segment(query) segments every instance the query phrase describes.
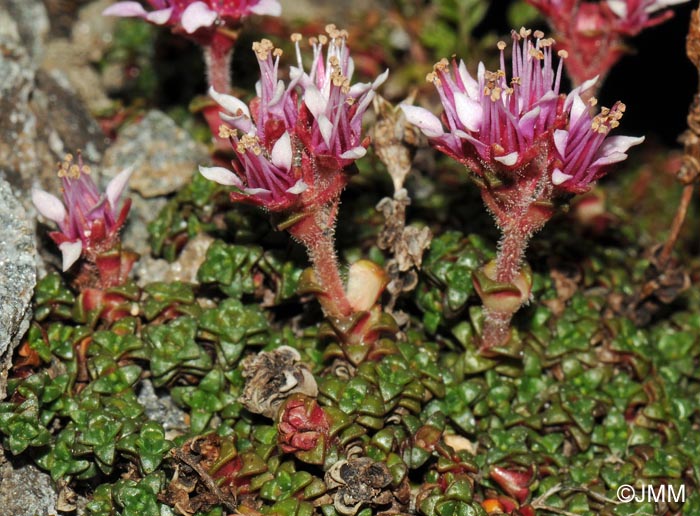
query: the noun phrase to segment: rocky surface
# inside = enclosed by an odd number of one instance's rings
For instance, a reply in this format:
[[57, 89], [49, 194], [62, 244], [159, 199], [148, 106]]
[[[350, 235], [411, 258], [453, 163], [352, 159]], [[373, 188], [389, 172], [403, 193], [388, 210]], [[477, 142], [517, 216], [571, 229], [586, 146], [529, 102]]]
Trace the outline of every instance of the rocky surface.
[[140, 122], [129, 125], [121, 131], [116, 142], [106, 153], [103, 164], [106, 175], [111, 177], [130, 165], [136, 168], [129, 184], [131, 190], [136, 190], [143, 198], [149, 198], [166, 195], [177, 191], [189, 182], [198, 165], [208, 160], [208, 154], [205, 146], [195, 141], [190, 135], [163, 112], [151, 109]]
[[[26, 49], [30, 59], [35, 64], [41, 59], [44, 51], [44, 43], [49, 31], [49, 18], [43, 3], [39, 0], [3, 0], [0, 12], [0, 19], [6, 22], [0, 22], [0, 34], [5, 35], [13, 34], [12, 38]], [[5, 34], [3, 28], [6, 28], [9, 32]], [[10, 22], [5, 21], [9, 18]]]
[[21, 204], [14, 196], [9, 184], [0, 179], [0, 253], [0, 400], [5, 397], [6, 380], [12, 357], [12, 352], [28, 328], [31, 314], [31, 299], [36, 282], [35, 259], [35, 248], [33, 234], [33, 229]]
[[186, 432], [188, 428], [187, 419], [187, 414], [176, 406], [170, 395], [157, 392], [150, 380], [145, 379], [141, 381], [141, 386], [138, 395], [138, 401], [144, 408], [146, 417], [151, 420], [156, 421], [162, 424], [168, 438], [171, 439]]
[[14, 468], [10, 462], [0, 463], [0, 513], [4, 515], [19, 516], [56, 516], [56, 505], [58, 497], [49, 474], [42, 472], [32, 465], [22, 465]]
[[160, 281], [170, 282], [177, 281], [192, 283], [198, 283], [197, 276], [197, 271], [205, 259], [207, 250], [214, 239], [206, 234], [199, 234], [188, 241], [174, 262], [170, 263], [162, 259], [155, 259], [148, 256], [142, 256], [134, 271], [139, 285], [144, 286], [149, 283]]
[[19, 192], [26, 208], [31, 211], [27, 193], [34, 186], [41, 186], [46, 189], [55, 190], [58, 184], [55, 178], [55, 163], [62, 158], [65, 152], [84, 149], [87, 161], [98, 162], [106, 145], [99, 127], [79, 97], [73, 92], [71, 84], [58, 72], [45, 72], [37, 67], [44, 50], [44, 40], [47, 29], [47, 14], [40, 0], [11, 0], [0, 4], [0, 111], [3, 115], [0, 119], [0, 162], [3, 166], [2, 174]]
[[134, 166], [134, 172], [129, 183], [129, 196], [132, 200], [132, 207], [128, 223], [123, 234], [123, 241], [126, 247], [134, 250], [145, 257], [149, 253], [147, 225], [167, 202], [164, 197], [175, 192], [188, 183], [200, 164], [208, 161], [207, 149], [204, 145], [196, 141], [163, 112], [152, 109], [141, 120], [125, 127], [120, 133], [116, 141], [105, 154], [103, 162], [104, 183], [129, 166]]
[[113, 28], [117, 18], [101, 16], [101, 12], [113, 2], [109, 0], [99, 0], [83, 7], [77, 14], [77, 19], [73, 25], [68, 37], [56, 38], [47, 42], [41, 67], [48, 72], [59, 71], [70, 85], [70, 89], [75, 92], [92, 112], [104, 110], [112, 106], [112, 102], [104, 92], [103, 81], [96, 66], [103, 57], [112, 40]]

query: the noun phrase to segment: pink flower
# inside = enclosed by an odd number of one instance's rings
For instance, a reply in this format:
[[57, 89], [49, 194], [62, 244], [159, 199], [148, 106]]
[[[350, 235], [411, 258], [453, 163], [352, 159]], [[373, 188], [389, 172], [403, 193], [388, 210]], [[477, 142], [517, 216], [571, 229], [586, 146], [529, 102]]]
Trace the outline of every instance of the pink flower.
[[133, 170], [129, 168], [124, 170], [111, 180], [106, 189], [105, 194], [100, 193], [90, 174], [90, 168], [84, 164], [79, 154], [77, 163], [73, 163], [73, 155], [67, 155], [65, 160], [60, 166], [58, 175], [61, 179], [64, 203], [51, 194], [39, 189], [32, 189], [32, 200], [38, 212], [58, 225], [59, 230], [50, 234], [51, 238], [57, 243], [62, 253], [63, 260], [62, 269], [66, 272], [82, 255], [94, 262], [97, 255], [113, 249], [119, 241], [119, 231], [125, 222], [131, 203], [129, 198], [118, 208], [120, 198]]
[[148, 12], [139, 1], [120, 1], [104, 10], [103, 15], [126, 17], [139, 17], [157, 25], [167, 25], [191, 35], [199, 31], [206, 32], [212, 32], [219, 26], [235, 27], [241, 19], [252, 14], [279, 16], [281, 12], [281, 6], [277, 0], [167, 0], [146, 0], [154, 10]]
[[642, 142], [644, 138], [618, 136], [609, 138], [608, 133], [618, 125], [626, 106], [619, 102], [594, 116], [589, 112], [596, 102], [593, 97], [588, 103], [582, 98], [598, 79], [587, 80], [568, 95], [560, 94], [561, 78], [566, 51], [559, 51], [560, 61], [555, 69], [552, 63], [552, 41], [537, 30], [533, 43], [530, 30], [521, 29], [519, 33], [513, 32], [512, 75], [507, 78], [504, 54], [505, 42], [498, 43], [501, 54], [499, 71], [489, 73], [480, 63], [476, 80], [469, 74], [463, 62], [453, 63], [452, 70], [446, 60], [440, 61], [428, 78], [437, 87], [444, 109], [442, 121], [424, 108], [402, 105], [407, 120], [422, 129], [434, 147], [467, 166], [474, 175], [484, 201], [502, 233], [496, 260], [487, 264], [473, 275], [474, 285], [484, 304], [485, 310], [481, 351], [486, 352], [509, 341], [511, 316], [530, 298], [531, 275], [522, 263], [528, 241], [554, 214], [558, 200], [567, 200], [574, 194], [586, 192], [594, 181], [605, 174], [609, 166], [625, 159], [629, 148]]
[[301, 35], [294, 35], [298, 66], [290, 68], [290, 80], [288, 84], [278, 78], [280, 51], [267, 39], [253, 45], [261, 70], [261, 79], [256, 86], [257, 96], [248, 106], [237, 98], [210, 89], [210, 94], [225, 111], [221, 116], [225, 123], [220, 129], [220, 136], [229, 138], [237, 157], [233, 164], [235, 173], [223, 167], [200, 167], [200, 172], [207, 178], [225, 185], [235, 186], [239, 191], [231, 193], [232, 200], [260, 205], [271, 211], [299, 210], [325, 204], [337, 198], [347, 181], [344, 169], [366, 153], [368, 142], [362, 135], [362, 118], [377, 89], [386, 78], [388, 71], [371, 83], [350, 84], [354, 65], [346, 45], [346, 33], [329, 24], [327, 31], [329, 35], [311, 39], [314, 55], [310, 71], [304, 72], [299, 45]]
[[408, 120], [418, 126], [429, 138], [433, 146], [468, 166], [478, 176], [487, 180], [500, 177], [518, 181], [519, 172], [536, 160], [543, 162], [546, 171], [543, 191], [550, 190], [553, 194], [580, 193], [587, 190], [592, 182], [604, 174], [607, 166], [625, 159], [628, 148], [642, 142], [644, 138], [620, 137], [607, 138], [608, 132], [617, 126], [624, 110], [624, 104], [616, 103], [612, 109], [603, 108], [600, 114], [593, 117], [581, 96], [596, 80], [588, 81], [565, 96], [560, 94], [562, 62], [568, 53], [560, 50], [561, 59], [556, 69], [552, 65], [552, 41], [536, 31], [534, 43], [530, 38], [530, 31], [521, 30], [520, 34], [513, 32], [512, 77], [508, 79], [505, 72], [504, 43], [500, 41], [501, 67], [497, 72], [488, 72], [480, 63], [476, 80], [468, 73], [463, 62], [450, 68], [446, 60], [440, 61], [428, 78], [436, 85], [445, 111], [443, 117], [447, 130], [438, 118], [424, 108], [402, 105]]
[[594, 76], [604, 76], [627, 50], [624, 43], [625, 38], [635, 36], [643, 30], [661, 23], [673, 16], [672, 11], [665, 9], [673, 5], [684, 3], [689, 0], [605, 0], [598, 2], [575, 0], [527, 0], [547, 17], [550, 25], [555, 32], [561, 48], [566, 49], [572, 57], [567, 70], [575, 83], [579, 84]]

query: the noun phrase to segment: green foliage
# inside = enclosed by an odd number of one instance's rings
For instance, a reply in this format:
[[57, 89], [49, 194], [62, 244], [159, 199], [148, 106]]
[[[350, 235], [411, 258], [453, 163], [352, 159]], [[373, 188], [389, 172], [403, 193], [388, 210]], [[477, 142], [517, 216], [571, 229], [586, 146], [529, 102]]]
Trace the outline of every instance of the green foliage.
[[473, 53], [473, 48], [478, 42], [471, 36], [474, 30], [484, 18], [489, 6], [488, 2], [481, 0], [439, 0], [431, 4], [434, 10], [432, 22], [424, 25], [420, 35], [421, 41], [425, 46], [433, 50], [435, 55], [439, 58], [456, 54], [464, 59]]

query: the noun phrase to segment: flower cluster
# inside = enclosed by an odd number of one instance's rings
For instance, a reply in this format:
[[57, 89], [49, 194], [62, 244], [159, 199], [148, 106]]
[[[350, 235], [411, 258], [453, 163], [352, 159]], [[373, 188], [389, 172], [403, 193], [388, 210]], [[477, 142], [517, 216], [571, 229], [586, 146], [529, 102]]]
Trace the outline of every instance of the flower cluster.
[[148, 12], [139, 1], [120, 1], [107, 8], [104, 12], [105, 15], [125, 17], [139, 17], [153, 24], [171, 26], [176, 31], [205, 38], [218, 28], [224, 27], [235, 28], [241, 19], [252, 14], [280, 16], [281, 8], [278, 0], [146, 0], [153, 10]]
[[608, 138], [609, 131], [618, 126], [626, 106], [618, 101], [612, 108], [604, 108], [595, 116], [590, 113], [589, 104], [595, 104], [595, 98], [587, 103], [582, 99], [582, 93], [592, 86], [594, 81], [587, 81], [565, 97], [560, 94], [562, 63], [568, 55], [565, 50], [559, 51], [560, 61], [555, 70], [552, 63], [553, 41], [536, 30], [534, 43], [529, 30], [521, 29], [519, 33], [513, 31], [512, 74], [510, 81], [505, 74], [504, 42], [498, 42], [501, 53], [501, 68], [496, 72], [486, 71], [483, 63], [479, 65], [476, 81], [468, 72], [463, 62], [453, 63], [452, 70], [446, 60], [439, 62], [428, 78], [437, 88], [445, 111], [443, 117], [447, 131], [439, 119], [424, 108], [406, 105], [402, 107], [409, 121], [417, 125], [430, 140], [433, 146], [469, 167], [471, 171], [484, 180], [514, 179], [520, 176], [520, 171], [534, 162], [545, 171], [541, 187], [554, 195], [571, 193], [581, 193], [589, 189], [591, 183], [605, 173], [605, 167], [626, 158], [628, 149], [644, 139], [621, 136]]
[[569, 75], [577, 85], [594, 76], [604, 77], [625, 52], [624, 39], [636, 35], [645, 29], [659, 24], [673, 16], [672, 11], [665, 9], [673, 5], [687, 2], [689, 0], [605, 0], [598, 2], [575, 0], [527, 0], [547, 17], [561, 47], [569, 51], [572, 57], [568, 67]]
[[58, 225], [59, 231], [50, 233], [51, 238], [55, 241], [62, 253], [63, 261], [62, 267], [65, 272], [82, 256], [93, 263], [99, 254], [112, 250], [119, 244], [119, 231], [126, 220], [131, 203], [128, 198], [119, 209], [120, 198], [133, 170], [129, 168], [118, 174], [108, 185], [104, 194], [99, 191], [91, 176], [90, 166], [84, 164], [81, 156], [74, 162], [73, 156], [69, 154], [59, 166], [58, 175], [62, 182], [63, 202], [53, 195], [37, 188], [32, 191], [32, 200], [38, 212]]
[[[277, 0], [146, 0], [154, 10], [148, 12], [139, 1], [121, 1], [107, 8], [102, 14], [113, 16], [141, 18], [153, 24], [171, 27], [174, 33], [184, 35], [201, 45], [205, 56], [208, 83], [219, 91], [226, 93], [231, 89], [230, 75], [232, 51], [237, 40], [241, 21], [251, 14], [280, 16], [281, 6]], [[218, 120], [205, 106], [203, 115], [208, 119]]]
[[610, 137], [608, 132], [617, 127], [626, 107], [620, 102], [593, 115], [596, 98], [584, 99], [584, 95], [596, 82], [595, 78], [585, 82], [566, 95], [560, 93], [563, 64], [568, 55], [564, 49], [558, 52], [560, 59], [557, 67], [552, 66], [554, 41], [540, 32], [523, 29], [513, 33], [512, 74], [508, 79], [505, 70], [505, 42], [499, 42], [500, 69], [491, 73], [480, 63], [476, 80], [470, 75], [463, 62], [450, 66], [446, 60], [439, 62], [427, 79], [437, 87], [444, 109], [443, 122], [424, 108], [403, 105], [407, 119], [421, 129], [434, 147], [462, 163], [470, 169], [481, 189], [482, 197], [502, 233], [497, 259], [473, 276], [474, 284], [485, 305], [484, 347], [488, 348], [507, 341], [510, 318], [529, 298], [531, 280], [522, 263], [529, 238], [544, 225], [554, 213], [555, 202], [588, 191], [593, 182], [606, 173], [609, 166], [625, 159], [629, 148], [642, 142], [643, 138], [620, 136]]
[[280, 51], [267, 39], [252, 45], [261, 69], [261, 78], [256, 87], [258, 96], [249, 107], [237, 98], [212, 90], [210, 94], [226, 112], [220, 115], [227, 124], [220, 127], [220, 136], [230, 139], [237, 157], [233, 164], [235, 173], [223, 167], [200, 167], [201, 173], [211, 180], [236, 187], [239, 191], [231, 194], [232, 201], [243, 201], [262, 206], [271, 211], [296, 211], [320, 206], [335, 200], [346, 183], [345, 168], [366, 153], [367, 140], [362, 137], [362, 118], [378, 87], [386, 78], [387, 71], [371, 83], [350, 84], [354, 67], [346, 43], [347, 33], [329, 25], [326, 34], [310, 40], [313, 50], [313, 59], [309, 73], [305, 72], [299, 47], [300, 35], [294, 34], [298, 66], [291, 68], [289, 85], [278, 79]]

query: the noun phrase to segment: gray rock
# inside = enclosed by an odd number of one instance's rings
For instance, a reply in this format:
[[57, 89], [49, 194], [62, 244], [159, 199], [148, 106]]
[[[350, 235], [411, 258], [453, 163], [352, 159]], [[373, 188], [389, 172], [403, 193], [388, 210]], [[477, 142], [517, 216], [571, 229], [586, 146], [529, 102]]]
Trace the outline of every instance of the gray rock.
[[78, 18], [72, 28], [70, 37], [52, 39], [47, 42], [41, 67], [51, 73], [59, 72], [70, 85], [70, 90], [75, 92], [85, 103], [91, 112], [99, 112], [111, 108], [115, 103], [105, 95], [104, 82], [95, 64], [102, 59], [113, 39], [113, 30], [118, 18], [100, 15], [102, 11], [114, 2], [112, 0], [98, 0], [87, 5], [78, 11]]
[[0, 162], [5, 170], [6, 178], [15, 186], [27, 191], [32, 182], [25, 180], [35, 175], [41, 167], [35, 148], [35, 141], [37, 137], [36, 118], [29, 107], [29, 99], [34, 86], [35, 75], [28, 54], [20, 44], [6, 39], [0, 39], [0, 111], [3, 115], [0, 119]]
[[195, 140], [169, 117], [160, 111], [152, 110], [140, 121], [130, 125], [121, 131], [116, 141], [105, 153], [102, 166], [105, 183], [125, 168], [131, 166], [135, 169], [129, 183], [129, 196], [133, 201], [128, 223], [124, 231], [122, 240], [125, 246], [145, 256], [150, 251], [146, 226], [158, 213], [166, 201], [163, 196], [176, 192], [190, 181], [199, 164], [209, 160], [206, 147]]
[[11, 364], [12, 352], [28, 328], [31, 315], [31, 299], [36, 282], [35, 257], [35, 247], [32, 227], [21, 204], [15, 197], [8, 183], [0, 178], [0, 253], [0, 400], [5, 398], [7, 373]]
[[166, 393], [157, 393], [151, 381], [144, 378], [140, 384], [141, 387], [137, 398], [139, 402], [144, 408], [146, 417], [161, 424], [166, 432], [166, 438], [171, 439], [183, 434], [188, 430], [187, 417], [186, 413], [177, 407], [170, 396]]
[[208, 249], [214, 239], [206, 234], [199, 234], [187, 242], [175, 261], [170, 263], [162, 259], [155, 259], [149, 256], [142, 256], [135, 270], [138, 284], [143, 287], [149, 283], [160, 281], [169, 282], [178, 281], [198, 284], [197, 272], [204, 260]]
[[175, 192], [188, 183], [200, 163], [204, 163], [208, 158], [206, 147], [193, 139], [190, 135], [163, 112], [152, 110], [139, 122], [128, 126], [121, 131], [114, 145], [109, 148], [105, 155], [103, 167], [107, 176], [112, 177], [128, 166], [135, 166], [135, 171], [130, 181], [129, 188], [136, 191], [146, 198], [161, 196]]
[[86, 160], [94, 164], [99, 161], [106, 146], [104, 135], [80, 99], [62, 79], [60, 75], [36, 72], [26, 50], [20, 44], [0, 36], [0, 112], [4, 114], [0, 119], [0, 162], [3, 167], [2, 175], [20, 192], [26, 208], [31, 210], [28, 193], [32, 187], [39, 186], [50, 191], [57, 191], [59, 183], [56, 177], [56, 162], [62, 159], [65, 153], [83, 149]]
[[[44, 48], [44, 43], [49, 31], [49, 21], [47, 12], [44, 3], [40, 0], [3, 0], [1, 10], [8, 14], [15, 23], [17, 34], [22, 45], [27, 49], [30, 59], [34, 62], [38, 62], [41, 58]], [[0, 20], [5, 15], [0, 14]]]
[[21, 516], [56, 516], [56, 504], [58, 497], [50, 476], [42, 472], [32, 465], [25, 465], [19, 466], [15, 469], [10, 463], [6, 462], [0, 466], [0, 513], [4, 515]]

